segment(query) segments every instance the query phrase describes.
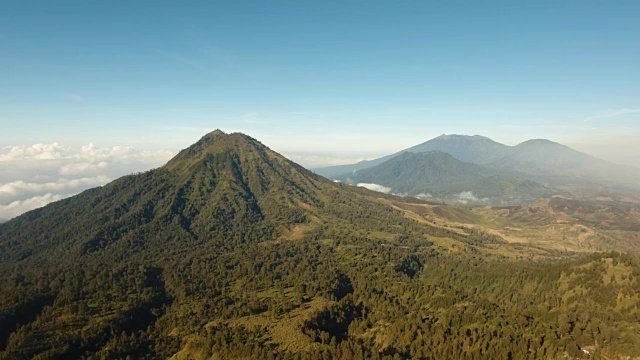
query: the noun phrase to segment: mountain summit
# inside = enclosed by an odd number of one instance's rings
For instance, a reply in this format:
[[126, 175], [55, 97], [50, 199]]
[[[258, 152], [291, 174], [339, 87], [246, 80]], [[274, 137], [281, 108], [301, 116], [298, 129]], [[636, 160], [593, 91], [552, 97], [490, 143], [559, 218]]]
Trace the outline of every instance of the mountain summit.
[[450, 154], [455, 158], [461, 161], [483, 165], [488, 164], [504, 156], [508, 152], [509, 146], [494, 141], [486, 137], [478, 135], [470, 136], [453, 134], [448, 136], [444, 134], [426, 142], [407, 149], [406, 151], [417, 153], [429, 151], [438, 151]]
[[[335, 185], [275, 153], [253, 138], [240, 133], [226, 134], [218, 130], [206, 135], [194, 144], [183, 150], [164, 166], [141, 174], [126, 176], [99, 188], [88, 190], [78, 195], [30, 212], [3, 225], [0, 235], [14, 237], [26, 233], [32, 234], [14, 245], [9, 242], [0, 243], [0, 259], [7, 261], [36, 256], [51, 259], [54, 252], [61, 256], [71, 250], [83, 254], [109, 249], [128, 253], [135, 249], [142, 249], [187, 237], [192, 245], [213, 241], [229, 247], [235, 242], [277, 237], [282, 230], [306, 221], [306, 210], [324, 205], [319, 191]], [[150, 233], [168, 234], [157, 241], [149, 238]]]

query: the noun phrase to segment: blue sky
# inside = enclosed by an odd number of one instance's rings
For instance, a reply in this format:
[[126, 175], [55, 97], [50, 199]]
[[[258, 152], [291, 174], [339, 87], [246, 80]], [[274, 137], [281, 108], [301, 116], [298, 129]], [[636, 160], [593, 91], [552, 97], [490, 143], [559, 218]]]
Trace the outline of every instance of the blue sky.
[[112, 1], [20, 1], [0, 1], [0, 146], [56, 142], [72, 146], [87, 144], [175, 150], [185, 147], [212, 129], [244, 132], [308, 166], [351, 161], [383, 155], [420, 143], [443, 133], [480, 134], [511, 145], [530, 138], [548, 138], [613, 161], [640, 166], [640, 2], [636, 1], [376, 1], [208, 2]]

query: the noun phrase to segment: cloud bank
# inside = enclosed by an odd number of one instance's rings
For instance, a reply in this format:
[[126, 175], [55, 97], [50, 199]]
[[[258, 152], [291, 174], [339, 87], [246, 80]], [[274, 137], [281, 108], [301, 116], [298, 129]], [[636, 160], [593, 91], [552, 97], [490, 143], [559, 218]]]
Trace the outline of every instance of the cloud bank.
[[17, 200], [5, 205], [0, 205], [0, 223], [26, 212], [43, 206], [51, 202], [60, 200], [74, 194], [56, 194], [48, 193], [41, 196], [36, 196], [23, 200]]
[[127, 146], [98, 147], [93, 144], [85, 145], [77, 149], [54, 142], [50, 144], [36, 144], [29, 146], [8, 146], [0, 149], [0, 221], [7, 220], [28, 211], [76, 194], [89, 188], [103, 185], [118, 177], [135, 172], [143, 171], [160, 166], [167, 162], [175, 153], [167, 150], [137, 150]]

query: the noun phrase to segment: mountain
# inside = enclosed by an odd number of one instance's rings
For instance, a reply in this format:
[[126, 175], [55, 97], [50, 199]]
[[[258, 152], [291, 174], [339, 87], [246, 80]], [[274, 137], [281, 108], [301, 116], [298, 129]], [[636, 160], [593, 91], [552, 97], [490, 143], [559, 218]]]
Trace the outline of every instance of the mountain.
[[377, 166], [399, 154], [407, 152], [417, 153], [431, 151], [438, 151], [448, 153], [458, 160], [483, 166], [492, 169], [502, 175], [507, 175], [542, 183], [550, 187], [559, 187], [565, 191], [576, 193], [592, 192], [603, 186], [613, 187], [622, 191], [640, 191], [640, 169], [613, 164], [554, 142], [542, 139], [529, 140], [515, 146], [504, 145], [482, 136], [442, 135], [423, 143], [409, 148], [392, 155], [351, 165], [346, 165], [314, 169], [318, 174], [332, 178], [340, 179], [348, 174]]
[[612, 186], [625, 186], [638, 189], [640, 182], [640, 169], [610, 163], [570, 148], [564, 145], [543, 139], [536, 139], [526, 141], [513, 147], [507, 156], [491, 164], [492, 167], [528, 174], [555, 183], [561, 184], [569, 182], [576, 182], [602, 184]]
[[[640, 260], [633, 254], [597, 253], [577, 245], [564, 250], [560, 243], [515, 241], [480, 223], [469, 226], [432, 213], [456, 214], [461, 219], [491, 221], [466, 209], [388, 195], [331, 182], [282, 157], [251, 137], [217, 131], [207, 134], [160, 168], [129, 176], [29, 212], [0, 225], [0, 359], [127, 359], [304, 359], [335, 358], [361, 359], [510, 358], [580, 358], [587, 351], [600, 358], [640, 357], [640, 337], [635, 327], [640, 318], [639, 282]], [[625, 230], [637, 225], [636, 210], [620, 209], [588, 219], [626, 215]], [[604, 251], [617, 247], [614, 237], [606, 237]], [[553, 204], [558, 210], [581, 208], [571, 203]], [[566, 236], [582, 236], [578, 228]]]
[[451, 155], [460, 161], [483, 165], [490, 164], [500, 159], [509, 153], [509, 146], [494, 141], [486, 137], [478, 135], [471, 136], [457, 135], [446, 135], [444, 134], [440, 136], [421, 144], [412, 147], [406, 150], [415, 153], [431, 151], [440, 151]]
[[[238, 134], [228, 135], [216, 130], [180, 153], [163, 167], [138, 175], [123, 177], [101, 188], [92, 189], [77, 196], [34, 211], [3, 226], [0, 235], [27, 237], [13, 248], [3, 244], [0, 260], [9, 261], [22, 256], [51, 258], [52, 253], [67, 253], [70, 249], [81, 255], [108, 248], [123, 252], [152, 246], [148, 241], [142, 241], [146, 234], [161, 231], [168, 235], [159, 240], [169, 242], [184, 238], [195, 244], [205, 241], [215, 241], [226, 247], [236, 241], [248, 241], [279, 233], [281, 227], [290, 227], [305, 220], [306, 207], [322, 206], [319, 189], [327, 186], [323, 179], [275, 154], [254, 139]], [[64, 244], [48, 240], [52, 233], [64, 240]]]
[[457, 135], [446, 135], [444, 134], [424, 143], [408, 148], [387, 156], [372, 160], [362, 161], [356, 164], [332, 166], [328, 167], [312, 169], [317, 173], [323, 176], [331, 178], [378, 165], [400, 154], [407, 152], [418, 153], [432, 151], [438, 151], [450, 154], [460, 161], [478, 164], [488, 164], [504, 156], [508, 151], [509, 147], [482, 136], [478, 135], [471, 136]]
[[499, 158], [488, 164], [495, 168], [505, 169], [538, 176], [554, 176], [583, 177], [588, 175], [593, 170], [601, 167], [614, 166], [614, 165], [581, 152], [579, 152], [568, 147], [545, 139], [532, 139], [509, 148], [509, 151]]
[[457, 202], [483, 204], [506, 204], [514, 202], [532, 201], [541, 197], [549, 196], [553, 193], [537, 183], [513, 176], [504, 175], [495, 170], [475, 164], [460, 161], [449, 154], [437, 151], [415, 153], [411, 152], [405, 152], [382, 163], [373, 167], [336, 177], [336, 179], [349, 184], [368, 183], [378, 184], [390, 188], [393, 193], [414, 196], [435, 201]]

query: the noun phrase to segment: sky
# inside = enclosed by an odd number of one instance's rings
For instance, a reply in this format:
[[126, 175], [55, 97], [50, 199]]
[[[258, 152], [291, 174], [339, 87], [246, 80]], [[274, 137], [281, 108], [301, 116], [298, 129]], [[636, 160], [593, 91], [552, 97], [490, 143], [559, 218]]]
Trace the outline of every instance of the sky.
[[189, 1], [16, 1], [0, 0], [0, 219], [131, 172], [158, 166], [211, 130], [242, 131], [307, 167], [354, 162], [389, 154], [444, 134], [483, 135], [512, 146], [530, 138], [546, 138], [616, 163], [640, 167], [640, 2], [636, 1], [296, 1]]

